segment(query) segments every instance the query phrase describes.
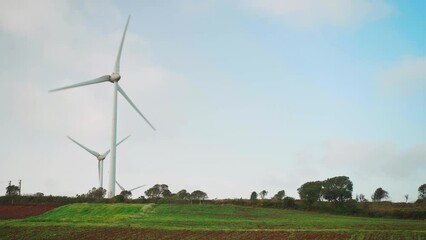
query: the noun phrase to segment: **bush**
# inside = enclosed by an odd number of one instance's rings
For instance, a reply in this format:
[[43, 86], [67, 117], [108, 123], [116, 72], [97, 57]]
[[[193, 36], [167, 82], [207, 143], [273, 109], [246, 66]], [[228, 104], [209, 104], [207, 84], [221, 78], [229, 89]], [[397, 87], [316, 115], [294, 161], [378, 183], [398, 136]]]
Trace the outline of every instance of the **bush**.
[[125, 197], [124, 196], [120, 194], [121, 195], [117, 195], [112, 198], [113, 202], [122, 203], [125, 201]]
[[294, 198], [290, 197], [285, 197], [283, 200], [283, 207], [288, 208], [294, 208], [296, 207], [296, 203]]

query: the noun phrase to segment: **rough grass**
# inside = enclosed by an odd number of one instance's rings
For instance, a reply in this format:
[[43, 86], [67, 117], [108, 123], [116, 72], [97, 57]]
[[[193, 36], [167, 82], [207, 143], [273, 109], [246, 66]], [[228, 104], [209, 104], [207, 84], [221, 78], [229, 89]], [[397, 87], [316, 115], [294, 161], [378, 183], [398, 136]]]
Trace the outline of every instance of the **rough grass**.
[[[60, 228], [62, 232], [68, 232], [72, 234], [77, 234], [85, 229], [90, 232], [99, 229], [135, 229], [135, 231], [142, 231], [142, 229], [169, 231], [189, 231], [228, 232], [229, 234], [237, 232], [287, 232], [289, 236], [310, 232], [325, 234], [331, 233], [344, 237], [338, 239], [426, 239], [426, 221], [352, 217], [324, 214], [291, 210], [285, 210], [245, 207], [230, 205], [216, 205], [198, 204], [188, 205], [166, 204], [92, 204], [84, 203], [63, 206], [38, 216], [19, 220], [0, 220], [0, 240], [2, 235], [6, 239], [25, 239], [26, 232], [31, 235], [49, 239], [59, 238], [54, 229]], [[9, 235], [18, 228], [25, 238], [14, 238]]]

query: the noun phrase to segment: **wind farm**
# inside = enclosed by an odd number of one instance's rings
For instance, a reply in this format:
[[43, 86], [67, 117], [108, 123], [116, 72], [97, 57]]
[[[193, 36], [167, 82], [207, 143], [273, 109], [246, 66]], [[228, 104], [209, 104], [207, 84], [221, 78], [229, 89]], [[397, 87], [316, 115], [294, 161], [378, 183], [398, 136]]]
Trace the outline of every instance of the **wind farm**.
[[96, 78], [92, 80], [86, 81], [71, 85], [50, 90], [49, 92], [54, 92], [73, 88], [105, 82], [109, 82], [113, 83], [113, 90], [112, 113], [112, 123], [111, 146], [110, 150], [111, 152], [109, 173], [108, 188], [108, 197], [111, 198], [115, 196], [116, 169], [116, 146], [118, 145], [116, 141], [117, 131], [117, 92], [119, 92], [128, 102], [134, 109], [148, 124], [154, 131], [156, 130], [152, 124], [148, 120], [141, 112], [127, 95], [123, 89], [118, 85], [118, 81], [121, 79], [120, 70], [120, 63], [121, 55], [126, 34], [127, 30], [130, 20], [130, 15], [129, 15], [126, 23], [119, 47], [113, 71], [110, 75], [106, 75]]
[[396, 0], [295, 1], [267, 0], [212, 1], [208, 0], [160, 1], [20, 1], [3, 1], [0, 10], [0, 120], [0, 186], [0, 239], [299, 239], [371, 240], [376, 239], [426, 239], [426, 150], [426, 81], [425, 2]]

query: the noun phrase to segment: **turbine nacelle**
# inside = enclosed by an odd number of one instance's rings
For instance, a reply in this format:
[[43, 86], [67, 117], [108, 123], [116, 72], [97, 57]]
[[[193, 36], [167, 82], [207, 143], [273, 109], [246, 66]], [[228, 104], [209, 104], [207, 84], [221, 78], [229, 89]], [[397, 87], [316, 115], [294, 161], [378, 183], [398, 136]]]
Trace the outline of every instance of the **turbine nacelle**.
[[111, 74], [109, 80], [110, 82], [115, 83], [113, 82], [118, 82], [121, 78], [121, 77], [117, 72], [116, 74], [115, 72]]

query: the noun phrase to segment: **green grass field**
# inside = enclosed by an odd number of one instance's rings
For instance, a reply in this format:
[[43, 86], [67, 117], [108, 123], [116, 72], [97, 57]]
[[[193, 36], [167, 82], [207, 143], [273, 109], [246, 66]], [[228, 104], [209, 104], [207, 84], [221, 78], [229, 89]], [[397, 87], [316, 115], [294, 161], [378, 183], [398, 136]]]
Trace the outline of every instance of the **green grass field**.
[[[167, 204], [89, 204], [85, 203], [67, 205], [53, 210], [39, 216], [17, 220], [0, 220], [0, 239], [86, 239], [82, 236], [97, 236], [108, 235], [111, 231], [122, 239], [143, 239], [205, 239], [206, 233], [211, 233], [209, 239], [263, 239], [263, 235], [256, 238], [258, 234], [270, 234], [264, 236], [271, 239], [426, 239], [426, 221], [367, 218], [331, 215], [300, 211], [245, 207], [230, 205], [217, 205], [197, 204], [189, 205]], [[299, 238], [310, 234], [314, 237]], [[175, 237], [177, 233], [181, 237]]]

